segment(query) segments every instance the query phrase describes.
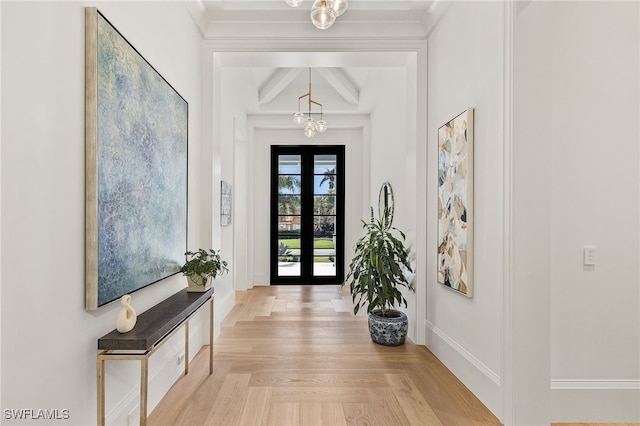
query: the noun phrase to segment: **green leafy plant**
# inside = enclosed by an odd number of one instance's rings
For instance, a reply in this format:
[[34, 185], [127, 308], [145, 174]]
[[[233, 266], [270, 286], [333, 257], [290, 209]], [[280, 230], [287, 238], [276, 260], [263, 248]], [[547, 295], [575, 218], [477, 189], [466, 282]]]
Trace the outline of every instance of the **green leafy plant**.
[[186, 261], [180, 271], [186, 276], [191, 277], [196, 284], [201, 286], [205, 286], [209, 279], [214, 279], [218, 276], [229, 271], [227, 262], [221, 259], [220, 254], [220, 250], [216, 251], [212, 249], [206, 250], [202, 248], [195, 252], [188, 251], [185, 253]]
[[[408, 281], [405, 272], [412, 272], [408, 252], [404, 244], [406, 234], [394, 227], [390, 227], [390, 213], [385, 211], [382, 218], [376, 218], [372, 206], [369, 221], [362, 220], [364, 235], [357, 241], [345, 283], [349, 283], [354, 307], [354, 315], [365, 305], [369, 314], [375, 309], [379, 309], [381, 317], [393, 317], [397, 316], [394, 306], [403, 304], [407, 308], [407, 302], [400, 289], [404, 287], [413, 291], [413, 283]], [[393, 235], [397, 232], [398, 236]]]
[[292, 253], [288, 246], [284, 243], [280, 242], [278, 246], [278, 258], [279, 260], [284, 262], [288, 262], [292, 261], [293, 258]]

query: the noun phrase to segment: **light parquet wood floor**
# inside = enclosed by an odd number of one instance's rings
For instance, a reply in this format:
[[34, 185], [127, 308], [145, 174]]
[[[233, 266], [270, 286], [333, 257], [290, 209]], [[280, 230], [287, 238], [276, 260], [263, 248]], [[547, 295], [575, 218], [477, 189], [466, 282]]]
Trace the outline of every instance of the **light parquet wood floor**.
[[408, 341], [401, 347], [384, 347], [371, 342], [368, 332], [366, 315], [353, 316], [350, 296], [339, 286], [270, 286], [237, 293], [237, 305], [223, 322], [220, 335], [214, 343], [214, 375], [208, 376], [207, 351], [201, 351], [190, 366], [190, 373], [180, 378], [155, 409], [149, 419], [149, 425], [328, 425], [394, 425], [500, 425], [498, 419], [429, 351]]

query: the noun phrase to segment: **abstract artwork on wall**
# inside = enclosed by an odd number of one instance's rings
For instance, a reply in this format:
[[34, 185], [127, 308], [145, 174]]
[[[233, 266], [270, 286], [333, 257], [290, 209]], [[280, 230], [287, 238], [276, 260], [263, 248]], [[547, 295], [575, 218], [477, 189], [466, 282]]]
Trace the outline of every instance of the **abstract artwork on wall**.
[[188, 104], [95, 8], [85, 8], [85, 179], [86, 183], [85, 258], [85, 309], [93, 310], [127, 294], [179, 272], [187, 245], [187, 176]]
[[438, 282], [469, 297], [473, 296], [473, 278], [472, 274], [473, 256], [473, 108], [468, 108], [438, 129], [438, 261], [437, 278]]
[[230, 184], [224, 181], [221, 181], [221, 213], [220, 220], [222, 226], [227, 226], [231, 225], [232, 221], [232, 188]]

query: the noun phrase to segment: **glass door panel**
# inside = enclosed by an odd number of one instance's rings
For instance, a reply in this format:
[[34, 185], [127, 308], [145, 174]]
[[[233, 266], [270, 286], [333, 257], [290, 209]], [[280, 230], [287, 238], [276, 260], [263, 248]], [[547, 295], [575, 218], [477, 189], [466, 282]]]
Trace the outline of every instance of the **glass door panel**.
[[344, 270], [343, 230], [344, 200], [344, 147], [316, 146], [293, 147], [289, 146], [272, 147], [272, 246], [271, 282], [276, 284], [289, 283], [316, 284], [336, 284], [343, 282]]
[[314, 231], [313, 276], [336, 276], [336, 268], [335, 264], [336, 256], [335, 248], [336, 236], [336, 190], [337, 176], [336, 172], [337, 156], [330, 154], [314, 155]]
[[334, 215], [336, 211], [336, 198], [335, 194], [331, 195], [314, 195], [314, 215]]
[[301, 257], [301, 246], [302, 202], [301, 191], [302, 187], [301, 164], [301, 155], [281, 155], [278, 157], [277, 196], [278, 228], [277, 233], [277, 257], [278, 265], [277, 272], [279, 276], [301, 276], [301, 271], [300, 261]]

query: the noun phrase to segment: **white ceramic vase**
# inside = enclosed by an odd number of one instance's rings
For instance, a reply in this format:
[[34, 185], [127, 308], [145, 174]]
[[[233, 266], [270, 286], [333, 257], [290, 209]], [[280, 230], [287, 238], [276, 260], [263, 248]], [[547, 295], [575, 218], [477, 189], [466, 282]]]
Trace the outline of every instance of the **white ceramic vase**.
[[121, 299], [122, 308], [119, 313], [117, 317], [116, 324], [117, 331], [121, 333], [125, 333], [133, 329], [135, 325], [137, 320], [137, 316], [135, 310], [130, 306], [131, 299], [131, 295], [124, 295]]

